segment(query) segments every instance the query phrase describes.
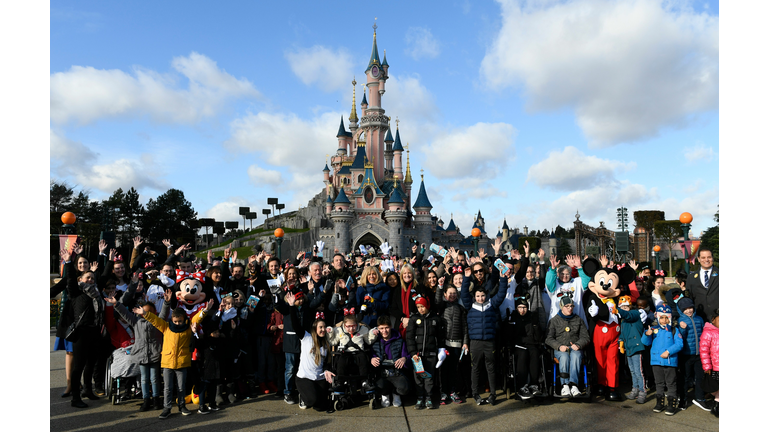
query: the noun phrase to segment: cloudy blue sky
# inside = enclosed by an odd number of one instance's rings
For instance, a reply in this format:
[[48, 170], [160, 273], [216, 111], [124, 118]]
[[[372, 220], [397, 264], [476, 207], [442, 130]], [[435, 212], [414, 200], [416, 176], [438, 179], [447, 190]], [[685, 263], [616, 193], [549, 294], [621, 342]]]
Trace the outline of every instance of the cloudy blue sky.
[[447, 221], [451, 214], [466, 233], [479, 208], [493, 234], [505, 215], [511, 227], [550, 228], [558, 224], [570, 228], [577, 209], [584, 222], [616, 229], [616, 208], [664, 210], [670, 220], [686, 210], [694, 215], [692, 235], [711, 227], [719, 201], [719, 4], [714, 1], [602, 0], [542, 1], [446, 1], [436, 2], [347, 2], [147, 2], [55, 1], [50, 8], [50, 177], [90, 190], [92, 198], [105, 198], [118, 187], [138, 189], [144, 202], [172, 188], [182, 189], [201, 217], [238, 221], [237, 207], [266, 208], [266, 197], [277, 196], [293, 210], [321, 190], [325, 155], [335, 152], [339, 116], [349, 117], [353, 76], [361, 83], [370, 55], [375, 17], [379, 52], [386, 50], [390, 76], [382, 103], [388, 115], [399, 118], [401, 137], [409, 144], [416, 189], [421, 168], [435, 213]]

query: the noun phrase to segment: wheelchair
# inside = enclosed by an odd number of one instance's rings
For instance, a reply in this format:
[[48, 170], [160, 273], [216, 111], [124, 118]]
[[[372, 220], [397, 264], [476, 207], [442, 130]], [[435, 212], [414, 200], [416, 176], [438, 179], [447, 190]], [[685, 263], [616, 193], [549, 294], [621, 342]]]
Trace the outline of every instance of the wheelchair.
[[[335, 375], [332, 382], [330, 392], [330, 403], [334, 410], [339, 411], [356, 407], [360, 404], [367, 403], [370, 409], [374, 409], [380, 406], [380, 402], [376, 398], [374, 379], [373, 376], [366, 376], [355, 374], [348, 374], [348, 371], [341, 371], [339, 367], [339, 360], [344, 356], [354, 356], [357, 352], [349, 352], [342, 349], [335, 349], [332, 353], [331, 368]], [[369, 358], [366, 354], [366, 359]]]
[[551, 368], [546, 371], [546, 374], [551, 381], [549, 387], [549, 393], [552, 397], [565, 399], [567, 398], [584, 400], [588, 402], [592, 402], [594, 398], [594, 394], [591, 383], [593, 379], [593, 375], [591, 367], [591, 358], [589, 350], [582, 350], [582, 362], [578, 386], [581, 394], [577, 396], [561, 396], [560, 391], [561, 387], [559, 377], [567, 378], [570, 375], [566, 372], [560, 372], [558, 360], [554, 357], [554, 351], [551, 347], [547, 347], [548, 357], [553, 360]]
[[[541, 363], [539, 376], [537, 382], [531, 382], [531, 376], [528, 377], [528, 382], [517, 382], [516, 366], [517, 362], [514, 354], [515, 350], [515, 345], [504, 345], [502, 352], [503, 384], [503, 389], [506, 393], [507, 399], [510, 400], [514, 392], [515, 398], [519, 400], [528, 400], [521, 397], [516, 391], [527, 384], [530, 385], [536, 385], [540, 389], [541, 395], [532, 395], [531, 399], [537, 398], [541, 399], [545, 399], [549, 397], [552, 389], [546, 379], [547, 372], [551, 367], [548, 368], [545, 359], [546, 355], [540, 354], [538, 359]], [[546, 348], [543, 344], [540, 353], [546, 352]]]
[[114, 350], [106, 362], [105, 381], [104, 389], [107, 397], [113, 405], [121, 404], [121, 393], [126, 394], [131, 390], [127, 384], [130, 378], [135, 378], [141, 376], [139, 365], [130, 359], [130, 352], [133, 347], [132, 345], [127, 347], [121, 348]]

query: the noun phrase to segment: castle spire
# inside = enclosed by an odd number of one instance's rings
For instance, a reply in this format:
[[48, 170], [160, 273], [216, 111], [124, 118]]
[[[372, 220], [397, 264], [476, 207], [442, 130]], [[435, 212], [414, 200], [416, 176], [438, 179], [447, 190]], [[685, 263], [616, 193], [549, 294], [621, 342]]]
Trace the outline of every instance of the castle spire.
[[410, 167], [408, 143], [406, 144], [407, 158], [407, 165], [406, 170], [405, 183], [410, 184], [414, 183], [413, 182], [411, 174]]
[[357, 82], [353, 76], [352, 86], [353, 84], [353, 98], [351, 112], [350, 117], [349, 119], [351, 123], [357, 123], [358, 119], [358, 117], [356, 111], [356, 86]]
[[379, 58], [376, 40], [376, 32], [377, 26], [375, 23], [373, 26], [374, 31], [373, 38], [373, 44], [371, 56], [368, 66], [365, 72], [367, 73], [374, 65], [380, 66], [381, 62]]

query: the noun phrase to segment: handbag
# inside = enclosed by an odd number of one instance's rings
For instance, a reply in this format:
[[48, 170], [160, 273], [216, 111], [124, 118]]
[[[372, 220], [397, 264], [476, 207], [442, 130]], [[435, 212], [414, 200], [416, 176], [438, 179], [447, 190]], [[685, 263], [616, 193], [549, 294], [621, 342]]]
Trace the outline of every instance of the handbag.
[[79, 329], [80, 323], [84, 314], [84, 313], [79, 316], [77, 320], [69, 325], [65, 333], [64, 339], [69, 342], [74, 342], [77, 340], [79, 332], [77, 330]]

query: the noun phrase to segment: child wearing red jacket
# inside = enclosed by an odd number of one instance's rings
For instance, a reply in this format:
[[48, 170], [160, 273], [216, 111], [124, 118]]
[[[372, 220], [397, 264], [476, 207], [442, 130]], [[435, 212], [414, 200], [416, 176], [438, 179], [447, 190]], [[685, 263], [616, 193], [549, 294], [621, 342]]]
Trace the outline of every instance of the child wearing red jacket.
[[715, 402], [711, 412], [714, 415], [719, 418], [719, 310], [715, 309], [711, 323], [705, 324], [700, 343], [700, 352], [702, 367], [706, 375], [703, 381], [702, 389], [706, 392], [710, 392], [714, 397]]

